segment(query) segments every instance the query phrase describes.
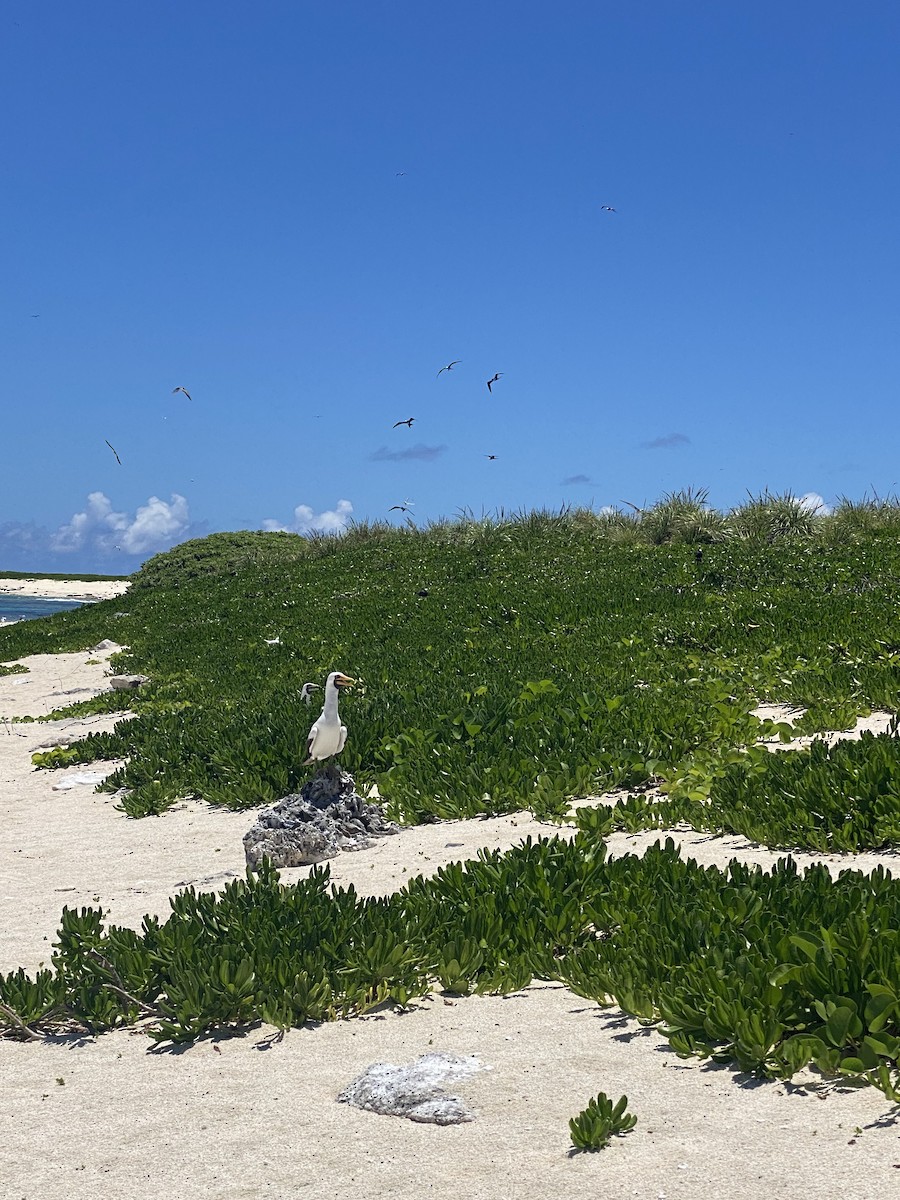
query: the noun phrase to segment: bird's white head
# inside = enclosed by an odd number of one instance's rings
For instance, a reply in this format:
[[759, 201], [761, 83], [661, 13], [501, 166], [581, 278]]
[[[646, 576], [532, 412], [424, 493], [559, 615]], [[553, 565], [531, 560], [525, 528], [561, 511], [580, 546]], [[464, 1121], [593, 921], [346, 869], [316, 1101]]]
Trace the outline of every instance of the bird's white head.
[[329, 674], [327, 681], [327, 686], [338, 688], [352, 687], [357, 681], [353, 678], [339, 671], [335, 671]]

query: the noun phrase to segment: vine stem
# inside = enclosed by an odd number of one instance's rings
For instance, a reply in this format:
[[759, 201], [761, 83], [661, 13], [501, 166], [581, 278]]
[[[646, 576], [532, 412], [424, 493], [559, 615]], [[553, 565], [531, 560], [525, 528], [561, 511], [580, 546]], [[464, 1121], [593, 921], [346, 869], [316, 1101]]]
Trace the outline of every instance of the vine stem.
[[14, 1010], [1, 1001], [0, 1003], [0, 1011], [17, 1026], [22, 1033], [24, 1033], [29, 1040], [41, 1040], [40, 1035], [33, 1030], [16, 1014]]
[[143, 1002], [131, 994], [123, 987], [121, 978], [112, 963], [96, 949], [90, 948], [86, 952], [119, 982], [113, 983], [104, 980], [102, 986], [121, 996], [144, 1013], [158, 1018], [160, 1014], [157, 1009]]

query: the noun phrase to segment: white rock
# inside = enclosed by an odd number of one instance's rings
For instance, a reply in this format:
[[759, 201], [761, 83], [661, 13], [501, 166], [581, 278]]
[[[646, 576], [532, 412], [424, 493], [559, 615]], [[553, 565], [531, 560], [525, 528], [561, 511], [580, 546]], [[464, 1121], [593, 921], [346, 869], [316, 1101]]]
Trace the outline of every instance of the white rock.
[[338, 1101], [381, 1114], [402, 1116], [417, 1122], [443, 1125], [474, 1121], [474, 1114], [459, 1097], [447, 1094], [442, 1089], [443, 1084], [459, 1082], [486, 1068], [475, 1056], [461, 1058], [451, 1054], [432, 1052], [422, 1056], [413, 1063], [400, 1066], [382, 1062], [373, 1064], [338, 1095]]
[[56, 784], [52, 785], [52, 790], [57, 791], [61, 791], [70, 790], [76, 787], [90, 785], [95, 786], [106, 778], [106, 772], [86, 771], [84, 772], [78, 772], [65, 778]]

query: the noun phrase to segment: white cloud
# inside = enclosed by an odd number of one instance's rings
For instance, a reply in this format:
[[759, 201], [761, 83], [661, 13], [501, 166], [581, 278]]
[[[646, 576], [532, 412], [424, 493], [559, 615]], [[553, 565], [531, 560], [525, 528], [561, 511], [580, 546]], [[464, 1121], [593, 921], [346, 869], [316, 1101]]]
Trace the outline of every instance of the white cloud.
[[139, 554], [166, 548], [182, 538], [190, 525], [187, 501], [183, 496], [173, 493], [169, 504], [152, 495], [144, 506], [139, 507], [134, 519], [125, 531], [123, 539], [120, 543], [125, 552]]
[[102, 492], [89, 493], [85, 510], [74, 514], [70, 521], [50, 535], [49, 548], [51, 552], [69, 554], [78, 551], [89, 550], [105, 554], [118, 549], [129, 554], [146, 554], [167, 549], [185, 536], [190, 526], [187, 500], [175, 492], [168, 503], [152, 495], [145, 505], [140, 506], [133, 517], [126, 513], [114, 511], [108, 497]]
[[312, 532], [339, 533], [345, 530], [353, 511], [353, 504], [348, 500], [340, 498], [334, 510], [326, 510], [317, 514], [309, 505], [299, 505], [294, 509], [293, 524], [286, 525], [274, 519], [267, 519], [262, 522], [262, 529], [269, 531], [304, 533]]
[[817, 493], [813, 492], [808, 492], [798, 499], [798, 507], [803, 510], [821, 516], [825, 516], [831, 513], [831, 507], [827, 505], [823, 497]]

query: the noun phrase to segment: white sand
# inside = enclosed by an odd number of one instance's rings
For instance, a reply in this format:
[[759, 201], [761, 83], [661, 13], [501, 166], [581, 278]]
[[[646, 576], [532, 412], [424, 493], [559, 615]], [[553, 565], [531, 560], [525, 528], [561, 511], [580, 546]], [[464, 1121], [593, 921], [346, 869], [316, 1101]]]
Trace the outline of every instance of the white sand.
[[39, 579], [30, 578], [18, 579], [0, 579], [0, 594], [15, 594], [52, 599], [101, 600], [124, 594], [130, 585], [128, 580], [97, 581]]
[[[876, 710], [866, 717], [859, 717], [851, 728], [813, 734], [801, 735], [786, 742], [775, 740], [765, 742], [766, 748], [773, 750], [788, 750], [806, 747], [814, 740], [824, 740], [830, 745], [839, 740], [858, 740], [865, 731], [875, 734], [887, 732], [895, 715], [889, 712]], [[763, 719], [767, 719], [792, 725], [805, 713], [806, 709], [777, 704], [762, 704], [753, 710], [756, 715]]]
[[[900, 1143], [884, 1097], [873, 1089], [838, 1091], [807, 1076], [808, 1091], [749, 1080], [727, 1069], [678, 1060], [661, 1037], [552, 985], [537, 984], [509, 998], [428, 999], [406, 1015], [386, 1014], [293, 1032], [273, 1045], [265, 1027], [222, 1035], [177, 1052], [159, 1053], [142, 1034], [126, 1030], [80, 1041], [0, 1042], [0, 1200], [150, 1200], [324, 1197], [346, 1200], [458, 1195], [475, 1200], [648, 1197], [878, 1200], [900, 1189]], [[53, 724], [0, 723], [0, 971], [47, 962], [62, 905], [101, 904], [113, 921], [138, 926], [144, 912], [167, 914], [169, 896], [185, 883], [214, 888], [244, 871], [241, 838], [254, 817], [189, 803], [159, 817], [130, 821], [88, 786], [55, 792], [52, 785], [86, 770], [82, 764], [62, 772], [35, 771], [30, 754], [55, 734], [111, 728], [116, 716]], [[444, 1129], [366, 1113], [334, 1102], [341, 1088], [373, 1061], [409, 1062], [431, 1049], [478, 1056], [492, 1068], [460, 1089], [480, 1115], [474, 1123]], [[367, 894], [388, 892], [415, 874], [473, 854], [479, 846], [508, 847], [525, 836], [552, 834], [556, 829], [522, 815], [417, 827], [331, 864], [333, 877]], [[87, 665], [87, 653], [28, 658], [29, 674], [0, 678], [0, 717], [44, 713], [105, 686], [104, 665]], [[626, 1093], [638, 1128], [599, 1154], [569, 1156], [568, 1121], [601, 1089], [614, 1098]], [[732, 856], [768, 864], [779, 857], [738, 840], [679, 832], [684, 851], [704, 862], [723, 864]], [[831, 868], [898, 861], [894, 854], [828, 858]], [[659, 834], [612, 838], [615, 853], [639, 852]], [[285, 882], [306, 873], [300, 868], [281, 873]]]

